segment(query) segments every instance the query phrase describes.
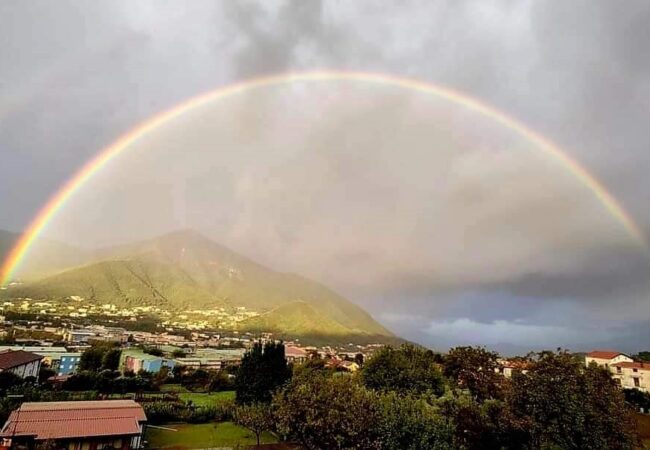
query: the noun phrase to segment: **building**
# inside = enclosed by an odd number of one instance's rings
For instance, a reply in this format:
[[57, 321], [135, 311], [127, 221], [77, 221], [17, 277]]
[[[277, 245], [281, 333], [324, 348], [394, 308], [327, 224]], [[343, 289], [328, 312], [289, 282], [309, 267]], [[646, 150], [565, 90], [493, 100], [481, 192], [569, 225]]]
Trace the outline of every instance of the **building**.
[[522, 373], [527, 373], [531, 362], [521, 359], [497, 359], [497, 365], [496, 372], [502, 375], [506, 378], [511, 378], [514, 372], [518, 371]]
[[128, 355], [125, 357], [124, 366], [126, 371], [131, 371], [136, 373], [142, 370], [147, 372], [156, 373], [160, 371], [164, 367], [168, 367], [171, 371], [177, 363], [173, 360], [144, 353], [137, 355]]
[[623, 388], [630, 389], [638, 389], [645, 392], [650, 392], [650, 363], [644, 362], [629, 362], [625, 361], [621, 362], [615, 363], [609, 368], [613, 378], [618, 381]]
[[0, 431], [3, 447], [22, 446], [32, 449], [48, 440], [58, 449], [79, 450], [101, 450], [106, 448], [126, 450], [141, 448], [143, 429], [147, 419], [142, 407], [132, 400], [104, 400], [98, 401], [53, 402], [24, 403], [10, 414], [9, 418]]
[[0, 346], [0, 353], [11, 350], [11, 351], [22, 350], [43, 356], [42, 364], [46, 365], [56, 370], [58, 366], [61, 354], [67, 353], [66, 347], [42, 346], [20, 346], [14, 345], [12, 346]]
[[623, 362], [633, 362], [632, 358], [620, 352], [615, 351], [611, 350], [595, 350], [585, 355], [585, 364], [587, 366], [593, 362], [599, 366], [604, 366], [602, 367], [609, 368], [613, 364]]
[[58, 376], [70, 375], [71, 374], [76, 373], [81, 357], [81, 353], [64, 353], [66, 354], [61, 354], [58, 366], [56, 370]]
[[299, 347], [293, 346], [285, 346], [285, 357], [288, 362], [297, 363], [303, 363], [308, 359], [308, 355], [307, 351]]
[[86, 330], [68, 330], [65, 334], [65, 341], [72, 343], [86, 343], [90, 340], [96, 338], [96, 333]]
[[38, 378], [40, 368], [43, 357], [40, 355], [22, 350], [15, 351], [6, 351], [0, 354], [0, 372], [11, 372], [23, 378], [32, 377]]

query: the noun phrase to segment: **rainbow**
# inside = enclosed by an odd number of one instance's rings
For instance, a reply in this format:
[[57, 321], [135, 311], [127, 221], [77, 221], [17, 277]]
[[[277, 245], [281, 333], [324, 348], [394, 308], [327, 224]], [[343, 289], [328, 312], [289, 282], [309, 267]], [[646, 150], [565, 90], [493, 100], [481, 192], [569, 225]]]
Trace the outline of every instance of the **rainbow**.
[[102, 150], [90, 160], [51, 197], [38, 213], [13, 247], [0, 268], [0, 284], [7, 284], [32, 245], [55, 215], [63, 208], [68, 200], [93, 176], [138, 140], [182, 115], [198, 107], [242, 93], [260, 88], [297, 82], [350, 81], [398, 87], [432, 95], [459, 104], [467, 109], [483, 115], [519, 134], [561, 165], [593, 193], [615, 219], [619, 221], [638, 245], [647, 250], [647, 244], [643, 233], [614, 197], [607, 191], [605, 187], [577, 162], [560, 149], [557, 145], [520, 122], [474, 98], [451, 89], [412, 79], [382, 74], [358, 72], [334, 71], [314, 71], [309, 72], [281, 74], [253, 79], [225, 86], [189, 99], [148, 119]]

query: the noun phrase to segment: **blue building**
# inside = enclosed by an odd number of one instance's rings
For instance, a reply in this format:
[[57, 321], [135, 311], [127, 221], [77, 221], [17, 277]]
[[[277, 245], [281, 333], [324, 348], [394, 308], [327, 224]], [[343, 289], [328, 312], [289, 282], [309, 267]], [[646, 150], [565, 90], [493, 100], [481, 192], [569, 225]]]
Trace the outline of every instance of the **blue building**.
[[60, 355], [60, 361], [58, 367], [58, 374], [59, 376], [72, 374], [76, 372], [81, 357], [81, 353], [66, 353]]
[[128, 355], [126, 356], [124, 365], [126, 370], [132, 371], [136, 373], [141, 370], [153, 373], [159, 372], [163, 367], [167, 367], [171, 370], [176, 364], [174, 360], [168, 359], [147, 354], [141, 354], [139, 355]]

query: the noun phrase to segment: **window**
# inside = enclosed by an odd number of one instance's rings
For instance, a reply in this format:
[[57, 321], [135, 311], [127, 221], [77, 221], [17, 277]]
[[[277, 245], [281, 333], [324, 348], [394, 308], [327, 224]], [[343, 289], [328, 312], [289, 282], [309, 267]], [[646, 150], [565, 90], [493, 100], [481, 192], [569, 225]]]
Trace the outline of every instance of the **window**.
[[622, 368], [619, 366], [616, 367], [617, 371], [618, 374], [622, 373]]
[[634, 378], [634, 385], [635, 387], [639, 387], [640, 385], [640, 383], [639, 378]]
[[638, 372], [638, 369], [637, 368], [633, 368], [633, 372], [636, 372], [634, 373]]

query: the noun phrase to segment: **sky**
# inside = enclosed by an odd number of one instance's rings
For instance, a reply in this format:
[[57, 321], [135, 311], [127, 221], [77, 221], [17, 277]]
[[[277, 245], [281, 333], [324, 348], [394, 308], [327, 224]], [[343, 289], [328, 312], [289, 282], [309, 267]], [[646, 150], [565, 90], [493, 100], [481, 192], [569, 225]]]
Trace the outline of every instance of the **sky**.
[[[398, 334], [438, 349], [461, 344], [482, 344], [508, 353], [561, 346], [577, 350], [608, 346], [627, 351], [645, 350], [650, 337], [649, 258], [584, 185], [530, 142], [491, 120], [452, 102], [397, 87], [348, 82], [288, 84], [245, 93], [198, 109], [139, 141], [79, 191], [46, 229], [46, 236], [89, 248], [149, 237], [179, 228], [193, 228], [271, 267], [300, 273], [326, 283], [363, 307]], [[0, 2], [0, 229], [22, 231], [49, 197], [91, 157], [141, 121], [192, 96], [242, 80], [291, 71], [325, 70], [364, 71], [407, 77], [452, 88], [504, 112], [556, 143], [608, 188], [647, 237], [650, 230], [649, 130], [650, 100], [650, 3], [605, 1], [347, 2], [123, 1], [28, 1]]]

